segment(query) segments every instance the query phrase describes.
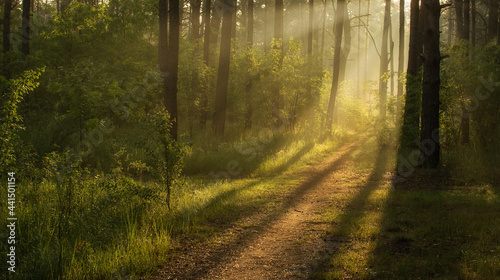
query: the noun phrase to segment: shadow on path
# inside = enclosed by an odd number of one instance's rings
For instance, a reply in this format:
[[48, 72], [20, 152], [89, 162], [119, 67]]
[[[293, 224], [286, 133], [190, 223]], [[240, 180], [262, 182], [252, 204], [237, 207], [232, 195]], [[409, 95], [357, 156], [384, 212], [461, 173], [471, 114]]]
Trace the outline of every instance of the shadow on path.
[[334, 258], [340, 253], [339, 249], [339, 245], [350, 241], [352, 232], [358, 228], [360, 222], [365, 215], [366, 210], [369, 200], [370, 195], [380, 186], [388, 167], [388, 160], [389, 156], [387, 152], [377, 148], [377, 154], [374, 166], [365, 185], [359, 187], [359, 192], [354, 196], [343, 210], [343, 213], [333, 227], [327, 231], [332, 232], [324, 238], [325, 242], [326, 251], [331, 254], [318, 263], [314, 274], [310, 277], [314, 279], [320, 278], [319, 279], [323, 278], [321, 272], [328, 272], [329, 266]]
[[[274, 208], [272, 212], [263, 214], [257, 212], [254, 225], [251, 229], [237, 230], [234, 237], [228, 242], [223, 242], [217, 245], [209, 245], [196, 248], [189, 248], [185, 254], [182, 253], [159, 270], [154, 276], [148, 279], [199, 279], [205, 277], [212, 269], [228, 262], [233, 258], [239, 255], [243, 249], [265, 232], [271, 224], [283, 217], [289, 210], [294, 208], [294, 206], [307, 191], [315, 187], [331, 173], [341, 167], [355, 150], [366, 140], [361, 140], [356, 143], [341, 147], [337, 153], [341, 153], [338, 157], [325, 164], [320, 170], [315, 172], [305, 181], [284, 197], [279, 203], [279, 207]], [[206, 207], [210, 207], [232, 196], [261, 182], [254, 182], [241, 188], [229, 191], [222, 194], [210, 202]], [[286, 165], [289, 166], [300, 159], [308, 150], [304, 150], [297, 153]], [[311, 149], [312, 147], [305, 146], [303, 149]], [[283, 167], [276, 170], [287, 170]]]

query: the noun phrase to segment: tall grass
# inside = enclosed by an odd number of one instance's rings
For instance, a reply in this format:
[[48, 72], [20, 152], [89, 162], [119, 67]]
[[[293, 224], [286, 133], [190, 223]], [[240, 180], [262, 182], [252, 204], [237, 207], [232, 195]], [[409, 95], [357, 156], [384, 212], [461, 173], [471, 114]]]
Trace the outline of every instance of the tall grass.
[[[235, 178], [215, 180], [201, 169], [197, 176], [182, 177], [173, 188], [171, 211], [165, 204], [166, 190], [153, 181], [143, 182], [127, 177], [121, 173], [107, 174], [95, 173], [85, 170], [78, 170], [59, 183], [50, 179], [44, 179], [38, 182], [22, 181], [18, 183], [16, 212], [18, 218], [17, 273], [11, 275], [11, 279], [117, 279], [151, 274], [159, 264], [164, 263], [178, 236], [195, 235], [208, 238], [220, 230], [209, 222], [220, 219], [228, 223], [235, 222], [243, 216], [266, 206], [271, 198], [267, 194], [286, 190], [286, 186], [298, 178], [292, 173], [328, 155], [339, 145], [339, 141], [328, 140], [319, 144], [299, 138], [284, 141], [277, 138], [274, 143], [268, 142], [249, 165], [242, 164], [242, 175]], [[205, 161], [207, 165], [213, 158], [211, 153], [204, 158], [188, 157], [185, 164], [193, 166], [195, 161]], [[233, 156], [229, 149], [220, 153], [220, 161], [224, 163]], [[2, 255], [7, 254], [6, 241], [0, 246]], [[1, 211], [0, 219], [6, 220], [5, 212]], [[0, 269], [7, 270], [6, 263], [2, 263]], [[3, 194], [2, 201], [7, 201]]]

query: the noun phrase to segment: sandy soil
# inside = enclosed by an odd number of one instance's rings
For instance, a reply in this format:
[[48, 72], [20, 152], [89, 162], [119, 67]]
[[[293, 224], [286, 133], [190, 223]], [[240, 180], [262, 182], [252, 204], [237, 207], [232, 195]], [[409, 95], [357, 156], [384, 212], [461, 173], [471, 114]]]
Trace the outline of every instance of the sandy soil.
[[323, 162], [315, 166], [303, 174], [304, 181], [295, 186], [292, 191], [276, 198], [275, 206], [267, 213], [260, 213], [252, 215], [236, 225], [231, 225], [222, 231], [215, 239], [208, 242], [195, 242], [188, 240], [181, 241], [176, 252], [171, 261], [167, 263], [148, 279], [309, 279], [319, 263], [341, 244], [342, 240], [332, 240], [326, 237], [326, 230], [329, 225], [318, 221], [321, 209], [327, 206], [332, 195], [341, 192], [349, 192], [344, 182], [357, 174], [347, 171], [352, 164], [349, 155], [361, 146], [361, 141], [343, 147]]

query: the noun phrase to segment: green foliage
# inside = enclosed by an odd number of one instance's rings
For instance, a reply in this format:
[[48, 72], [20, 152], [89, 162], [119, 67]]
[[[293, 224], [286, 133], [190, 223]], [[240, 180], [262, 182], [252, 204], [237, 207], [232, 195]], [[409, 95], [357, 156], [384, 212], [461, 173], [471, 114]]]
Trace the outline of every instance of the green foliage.
[[[446, 153], [446, 163], [451, 169], [454, 175], [463, 180], [485, 181], [494, 180], [498, 170], [495, 163], [500, 159], [500, 151], [498, 147], [498, 141], [500, 141], [500, 131], [497, 124], [500, 111], [500, 97], [497, 92], [500, 79], [500, 69], [495, 61], [500, 57], [500, 49], [496, 46], [491, 44], [470, 50], [466, 44], [455, 44], [446, 50], [450, 57], [443, 61], [442, 78], [442, 112], [441, 116], [443, 141], [443, 146]], [[467, 113], [470, 117], [470, 144], [461, 143], [462, 135], [462, 116]], [[472, 177], [466, 174], [475, 174]]]
[[0, 138], [0, 149], [1, 153], [0, 158], [0, 170], [1, 174], [8, 172], [15, 172], [14, 165], [16, 161], [16, 151], [21, 145], [19, 137], [19, 131], [24, 129], [22, 122], [23, 120], [18, 111], [19, 104], [27, 94], [35, 89], [39, 85], [38, 80], [43, 70], [43, 69], [36, 71], [26, 71], [20, 78], [8, 81], [2, 76], [0, 76], [0, 90], [2, 94], [0, 101], [0, 129], [1, 133]]

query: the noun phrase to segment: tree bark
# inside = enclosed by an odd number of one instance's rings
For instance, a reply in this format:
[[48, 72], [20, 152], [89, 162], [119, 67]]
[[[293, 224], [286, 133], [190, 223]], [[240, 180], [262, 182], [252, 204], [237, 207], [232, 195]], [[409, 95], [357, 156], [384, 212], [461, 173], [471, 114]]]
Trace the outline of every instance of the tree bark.
[[269, 42], [268, 35], [268, 12], [269, 0], [265, 0], [265, 4], [264, 19], [264, 51], [267, 55], [268, 51], [268, 46]]
[[168, 51], [168, 62], [165, 80], [165, 109], [169, 112], [172, 123], [170, 131], [170, 136], [175, 142], [178, 138], [177, 91], [178, 71], [180, 28], [180, 13], [179, 0], [169, 0], [169, 28]]
[[[284, 44], [283, 35], [283, 0], [275, 0], [275, 14], [274, 31], [274, 35], [275, 43], [274, 48], [279, 51], [279, 60], [278, 69], [280, 70], [282, 66], [283, 60], [283, 42]], [[278, 78], [275, 83], [273, 102], [273, 116], [275, 120], [275, 124], [278, 128], [282, 126], [282, 119], [280, 115], [282, 106], [281, 105], [281, 83]]]
[[223, 12], [224, 4], [224, 0], [215, 0], [212, 14], [211, 27], [211, 35], [210, 44], [214, 46], [215, 50], [217, 47], [218, 41], [221, 22], [221, 17]]
[[463, 7], [463, 1], [465, 0], [455, 0], [456, 20], [456, 28], [457, 38], [460, 39], [464, 39], [464, 26]]
[[387, 80], [385, 75], [388, 70], [388, 43], [389, 27], [391, 19], [390, 10], [391, 0], [386, 0], [385, 3], [384, 21], [383, 28], [381, 50], [380, 66], [379, 79], [379, 109], [381, 118], [384, 120], [386, 119], [386, 114], [387, 92]]
[[31, 34], [30, 27], [30, 21], [31, 15], [30, 11], [31, 5], [31, 1], [29, 0], [23, 0], [22, 22], [22, 43], [21, 50], [22, 54], [26, 56], [29, 55], [30, 50], [29, 49], [30, 38]]
[[469, 41], [470, 35], [470, 0], [464, 0], [463, 5], [463, 14], [464, 12], [463, 18], [464, 22], [463, 23], [463, 39]]
[[313, 27], [314, 21], [314, 0], [309, 0], [309, 17], [308, 36], [308, 47], [307, 52], [310, 57], [312, 54], [313, 43], [313, 39], [314, 25]]
[[476, 0], [471, 0], [471, 47], [474, 48], [476, 44]]
[[398, 173], [402, 165], [401, 158], [407, 160], [410, 152], [417, 150], [418, 152], [419, 147], [413, 143], [419, 138], [420, 124], [421, 96], [421, 79], [420, 70], [421, 60], [420, 55], [422, 52], [422, 38], [420, 28], [421, 24], [420, 13], [419, 0], [411, 0], [410, 4], [411, 8], [410, 13], [410, 23], [409, 46], [408, 61], [406, 85], [406, 95], [402, 123], [398, 161]]
[[405, 13], [404, 8], [405, 4], [405, 0], [400, 0], [399, 8], [399, 33], [398, 66], [398, 85], [396, 103], [396, 121], [397, 127], [399, 126], [401, 109], [401, 99], [403, 95], [403, 85], [402, 80], [404, 69], [404, 61], [405, 29]]
[[[253, 21], [254, 13], [253, 0], [248, 0], [247, 17], [247, 38], [248, 54], [249, 66], [252, 67], [251, 63], [252, 63], [251, 59], [253, 44], [253, 39], [254, 19]], [[246, 102], [245, 125], [245, 129], [249, 130], [252, 126], [252, 119], [253, 111], [251, 90], [252, 88], [252, 82], [253, 78], [249, 72], [247, 83], [245, 88], [246, 92]]]
[[499, 11], [498, 13], [499, 5], [499, 0], [490, 0], [489, 3], [489, 11], [488, 22], [488, 26], [487, 31], [488, 29], [487, 37], [488, 41], [489, 41], [493, 40], [496, 35], [497, 37], [498, 27], [498, 23]]
[[365, 31], [366, 29], [365, 38], [365, 54], [364, 52], [365, 58], [364, 56], [365, 63], [364, 80], [367, 81], [368, 79], [368, 56], [368, 52], [370, 44], [369, 36], [370, 16], [370, 12], [371, 0], [368, 0], [367, 7], [367, 15], [366, 26]]
[[322, 27], [321, 44], [321, 49], [320, 49], [322, 56], [324, 52], [325, 39], [326, 21], [326, 14], [327, 4], [326, 0], [323, 0], [323, 12]]
[[[204, 62], [207, 67], [210, 65], [210, 49], [211, 27], [210, 20], [211, 4], [211, 0], [205, 0], [204, 3], [203, 19], [204, 27], [204, 51], [203, 56]], [[206, 90], [203, 90], [200, 101], [201, 103], [200, 121], [200, 125], [203, 129], [206, 125], [208, 114], [208, 98]]]
[[425, 25], [424, 30], [424, 64], [423, 81], [422, 104], [421, 122], [422, 124], [420, 138], [420, 159], [421, 167], [430, 168], [435, 168], [439, 165], [440, 157], [439, 124], [439, 98], [440, 76], [440, 54], [439, 43], [440, 35], [439, 28], [440, 6], [439, 0], [423, 0], [424, 18]]
[[[341, 52], [341, 56], [339, 74], [339, 85], [345, 80], [345, 76], [348, 57], [350, 53], [351, 49], [351, 28], [349, 16], [347, 7], [347, 3], [345, 4], [344, 5], [344, 14], [343, 21], [344, 19], [343, 28], [344, 33], [343, 36], [343, 46]], [[334, 117], [334, 121], [335, 123], [335, 119]]]
[[335, 31], [334, 56], [333, 57], [333, 67], [332, 84], [326, 118], [326, 124], [325, 131], [328, 136], [330, 136], [332, 127], [334, 110], [338, 91], [340, 66], [341, 55], [342, 37], [344, 18], [345, 13], [344, 12], [345, 0], [337, 0], [337, 7], [335, 23], [334, 29]]
[[226, 115], [227, 98], [229, 78], [230, 55], [231, 47], [231, 34], [232, 24], [233, 4], [233, 0], [224, 0], [222, 21], [221, 42], [218, 71], [216, 88], [215, 103], [215, 109], [212, 126], [214, 133], [221, 138], [224, 134]]
[[[191, 34], [191, 38], [194, 45], [193, 54], [194, 59], [199, 57], [200, 40], [200, 18], [201, 0], [191, 0], [191, 21], [192, 27]], [[195, 106], [195, 99], [202, 98], [199, 92], [200, 90], [200, 83], [198, 70], [196, 67], [192, 70], [191, 79], [191, 92], [193, 99], [189, 104], [189, 126], [191, 133], [194, 125], [196, 107]], [[203, 109], [199, 110], [202, 111]]]

